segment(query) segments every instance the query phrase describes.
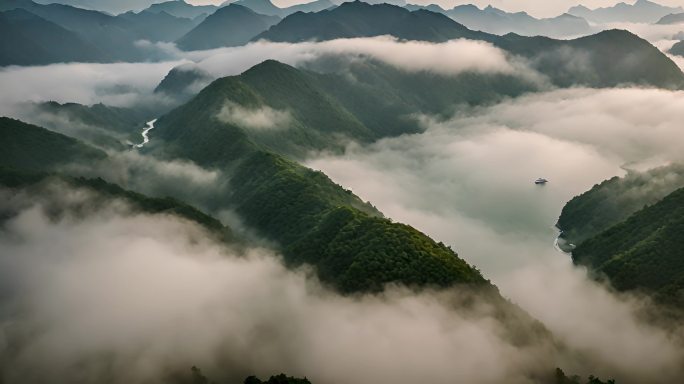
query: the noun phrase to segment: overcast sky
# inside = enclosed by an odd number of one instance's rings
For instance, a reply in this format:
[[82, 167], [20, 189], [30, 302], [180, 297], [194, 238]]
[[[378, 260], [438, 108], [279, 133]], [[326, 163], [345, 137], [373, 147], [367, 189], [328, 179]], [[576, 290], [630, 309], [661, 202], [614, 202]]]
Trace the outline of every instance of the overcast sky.
[[[475, 4], [482, 7], [490, 5], [509, 11], [525, 11], [536, 16], [542, 17], [555, 16], [565, 12], [572, 6], [582, 4], [591, 8], [600, 7], [611, 6], [621, 1], [619, 0], [512, 0], [407, 0], [408, 3], [423, 4], [435, 3], [447, 8], [451, 8], [456, 5], [465, 4]], [[282, 7], [300, 3], [305, 3], [311, 0], [272, 0], [273, 3]], [[672, 6], [684, 6], [684, 0], [656, 0], [657, 3]], [[225, 0], [185, 0], [194, 4], [221, 4]], [[624, 0], [628, 3], [634, 3], [636, 0]]]

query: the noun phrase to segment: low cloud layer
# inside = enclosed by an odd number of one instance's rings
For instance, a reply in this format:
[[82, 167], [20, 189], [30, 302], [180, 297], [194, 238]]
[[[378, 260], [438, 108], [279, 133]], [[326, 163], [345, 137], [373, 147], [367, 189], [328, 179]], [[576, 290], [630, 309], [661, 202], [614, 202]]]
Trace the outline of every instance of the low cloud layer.
[[[554, 224], [565, 201], [607, 178], [624, 174], [624, 167], [641, 169], [683, 159], [678, 144], [684, 141], [683, 112], [684, 93], [646, 89], [572, 89], [527, 96], [486, 108], [477, 108], [446, 121], [424, 118], [426, 131], [422, 134], [383, 140], [367, 147], [351, 146], [343, 156], [317, 155], [308, 163], [374, 204], [389, 217], [412, 225], [453, 246], [459, 255], [478, 267], [501, 288], [502, 292], [543, 322], [569, 350], [561, 366], [570, 371], [616, 378], [619, 383], [669, 383], [684, 379], [682, 332], [678, 325], [662, 328], [644, 321], [639, 313], [647, 303], [643, 298], [610, 293], [606, 288], [587, 279], [583, 270], [572, 267], [569, 256], [553, 249]], [[532, 184], [537, 177], [549, 178], [549, 184], [542, 187]]]
[[[466, 310], [454, 306], [466, 293], [455, 291], [417, 294], [393, 289], [380, 296], [342, 297], [323, 288], [306, 270], [292, 272], [283, 267], [276, 255], [264, 249], [252, 249], [238, 253], [209, 242], [200, 229], [167, 216], [152, 216], [132, 213], [121, 202], [87, 213], [89, 193], [54, 185], [37, 195], [12, 193], [2, 189], [2, 208], [17, 212], [0, 231], [0, 293], [4, 299], [0, 308], [0, 361], [5, 382], [53, 382], [144, 383], [199, 365], [210, 376], [237, 382], [250, 374], [266, 376], [282, 371], [310, 378], [315, 383], [454, 383], [531, 383], [529, 375], [554, 366], [554, 351], [543, 343], [518, 348], [500, 337], [503, 328], [485, 304]], [[63, 213], [55, 218], [53, 206], [78, 208], [78, 214]]]
[[153, 95], [152, 91], [172, 68], [181, 65], [206, 72], [217, 78], [241, 73], [255, 65], [271, 58], [295, 66], [329, 55], [341, 55], [358, 59], [369, 58], [381, 61], [407, 71], [428, 71], [448, 75], [470, 72], [516, 75], [537, 83], [543, 81], [539, 75], [519, 61], [511, 58], [503, 51], [487, 43], [467, 40], [455, 40], [444, 43], [402, 42], [387, 36], [373, 38], [341, 39], [317, 43], [311, 42], [292, 44], [260, 41], [244, 46], [192, 52], [183, 52], [168, 44], [147, 44], [149, 49], [163, 51], [175, 60], [156, 63], [134, 63], [96, 64], [78, 63], [28, 67], [9, 67], [0, 69], [0, 87], [15, 90], [0, 95], [0, 115], [16, 116], [21, 109], [21, 103], [46, 101], [73, 102], [84, 104], [104, 103], [115, 106], [138, 106], [142, 104], [171, 104], [173, 100], [166, 100], [163, 95]]
[[74, 102], [84, 104], [92, 104], [100, 102], [115, 106], [129, 106], [142, 101], [141, 95], [148, 95], [171, 68], [182, 63], [179, 61], [156, 63], [128, 63], [106, 64], [75, 63], [25, 67], [10, 67], [0, 68], [0, 88], [13, 91], [0, 93], [0, 114], [4, 115], [9, 114], [17, 108], [17, 104], [24, 102], [56, 101], [61, 102]]
[[181, 56], [197, 62], [199, 67], [217, 76], [235, 75], [267, 59], [274, 59], [294, 66], [328, 55], [340, 55], [372, 58], [408, 71], [429, 71], [441, 74], [453, 75], [465, 72], [489, 73], [517, 75], [535, 78], [536, 74], [522, 63], [510, 58], [506, 52], [484, 42], [461, 39], [440, 43], [432, 43], [413, 41], [401, 41], [389, 35], [369, 38], [339, 39], [321, 42], [287, 43], [279, 43], [260, 41], [243, 46], [185, 53], [177, 53]]
[[272, 108], [268, 106], [262, 106], [255, 108], [248, 108], [232, 102], [227, 101], [217, 115], [217, 119], [223, 122], [236, 125], [245, 128], [258, 131], [267, 130], [286, 129], [291, 118], [289, 111], [283, 111]]

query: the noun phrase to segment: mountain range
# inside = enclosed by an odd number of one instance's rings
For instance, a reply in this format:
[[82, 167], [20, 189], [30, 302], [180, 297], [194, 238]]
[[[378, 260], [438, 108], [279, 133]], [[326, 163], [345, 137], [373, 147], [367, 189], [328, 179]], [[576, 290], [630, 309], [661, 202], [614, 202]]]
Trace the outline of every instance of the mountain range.
[[[412, 11], [388, 4], [373, 5], [356, 1], [345, 3], [334, 9], [313, 13], [299, 13], [288, 16], [279, 23], [254, 38], [280, 42], [296, 42], [385, 35], [391, 35], [400, 39], [442, 42], [452, 39], [463, 38], [488, 42], [509, 52], [527, 58], [535, 68], [551, 78], [553, 83], [560, 86], [569, 86], [573, 84], [582, 84], [594, 86], [612, 86], [624, 83], [642, 83], [668, 88], [680, 88], [684, 83], [682, 72], [673, 62], [648, 42], [629, 32], [620, 30], [612, 30], [572, 40], [557, 40], [545, 37], [526, 37], [514, 34], [500, 36], [471, 30], [443, 15], [425, 10]], [[580, 52], [583, 63], [578, 63], [573, 60]]]
[[[194, 27], [195, 23], [191, 20], [178, 18], [166, 13], [127, 13], [117, 16], [113, 16], [100, 12], [59, 4], [42, 5], [29, 0], [6, 0], [0, 3], [0, 12], [21, 9], [55, 25], [75, 35], [78, 39], [68, 36], [52, 45], [52, 50], [68, 52], [72, 50], [71, 46], [78, 44], [77, 39], [93, 48], [89, 49], [83, 48], [84, 59], [79, 61], [107, 62], [122, 61], [145, 61], [148, 57], [149, 53], [135, 43], [140, 40], [163, 41], [173, 41], [177, 36], [181, 36]], [[12, 33], [23, 36], [32, 36], [36, 45], [49, 38], [55, 29], [53, 25], [36, 22], [25, 17], [14, 21], [13, 30], [7, 30], [7, 34]], [[52, 55], [47, 62], [57, 62], [64, 61], [57, 55]], [[34, 57], [29, 56], [27, 64], [37, 64], [31, 61]], [[4, 54], [11, 58], [11, 50]], [[28, 28], [33, 30], [29, 35]], [[21, 49], [19, 46], [12, 49]], [[35, 58], [38, 62], [38, 53]]]
[[[389, 4], [373, 5], [357, 1], [316, 12], [296, 12], [279, 21], [276, 16], [264, 16], [237, 4], [220, 7], [209, 17], [204, 18], [204, 13], [173, 15], [174, 9], [196, 9], [192, 5], [179, 1], [168, 2], [137, 13], [130, 12], [115, 16], [59, 4], [42, 5], [29, 0], [6, 0], [0, 4], [0, 12], [20, 8], [42, 19], [5, 15], [0, 27], [7, 42], [0, 56], [3, 65], [20, 64], [41, 64], [65, 61], [106, 62], [147, 60], [152, 54], [137, 41], [176, 41], [181, 49], [192, 50], [234, 46], [261, 39], [282, 42], [299, 42], [313, 40], [391, 35], [401, 39], [440, 42], [461, 38], [485, 41], [526, 59], [538, 70], [548, 76], [554, 84], [561, 86], [580, 84], [595, 86], [611, 86], [628, 82], [676, 89], [684, 84], [681, 73], [674, 63], [645, 41], [625, 31], [608, 31], [574, 40], [556, 40], [544, 37], [525, 37], [510, 33], [503, 36], [472, 30], [444, 15], [423, 9], [412, 11]], [[572, 62], [568, 56], [578, 52], [582, 52], [583, 63]], [[8, 43], [14, 39], [25, 42], [21, 46]], [[240, 4], [255, 6], [246, 0]], [[55, 44], [54, 36], [62, 36]], [[498, 13], [490, 8], [489, 13]]]
[[[489, 303], [496, 312], [495, 316], [511, 328], [504, 330], [521, 345], [548, 337], [548, 333], [542, 325], [500, 295], [497, 288], [484, 278], [479, 271], [465, 262], [449, 247], [435, 241], [412, 227], [386, 219], [377, 209], [333, 182], [323, 173], [309, 169], [286, 157], [265, 148], [250, 138], [246, 127], [217, 120], [211, 107], [225, 102], [227, 96], [242, 96], [234, 101], [249, 105], [259, 101], [241, 82], [250, 82], [256, 90], [270, 81], [260, 78], [270, 72], [273, 80], [295, 70], [274, 62], [268, 62], [242, 75], [242, 79], [225, 78], [214, 82], [188, 103], [160, 118], [151, 151], [158, 156], [192, 160], [200, 165], [221, 170], [231, 183], [230, 194], [214, 197], [219, 209], [230, 208], [239, 214], [246, 224], [277, 244], [288, 265], [312, 264], [323, 282], [344, 293], [381, 291], [387, 283], [401, 284], [416, 288], [460, 286], [473, 292], [478, 301]], [[70, 162], [108, 164], [108, 155], [75, 139], [15, 120], [0, 118], [0, 132], [11, 149], [0, 156], [0, 183], [21, 189], [41, 182], [49, 171], [54, 173]], [[231, 231], [207, 215], [180, 201], [143, 196], [98, 179], [80, 179], [57, 173], [68, 183], [91, 189], [106, 196], [127, 199], [147, 212], [172, 213], [216, 229], [232, 239]], [[325, 121], [354, 120], [339, 109], [337, 115], [327, 116], [324, 112], [336, 112], [330, 101], [321, 101], [333, 108], [318, 114], [316, 127], [323, 130]], [[318, 105], [303, 106], [302, 114], [292, 113], [303, 120], [303, 113], [314, 110]], [[303, 84], [297, 94], [316, 93], [307, 84]], [[186, 130], [191, 125], [195, 131]]]
[[183, 0], [172, 0], [163, 2], [155, 3], [146, 8], [145, 11], [155, 13], [167, 13], [176, 17], [202, 20], [220, 8], [214, 5], [193, 5], [188, 3]]
[[77, 34], [22, 9], [0, 12], [0, 65], [34, 65], [49, 64], [55, 62], [69, 62], [73, 61], [88, 62], [107, 60], [108, 55], [96, 46], [84, 40]]
[[[252, 9], [254, 12], [265, 15], [283, 17], [298, 12], [317, 12], [331, 8], [336, 7], [336, 4], [329, 0], [315, 0], [310, 2], [299, 4], [284, 8], [277, 7], [269, 0], [239, 0], [232, 3]], [[224, 5], [228, 4], [227, 1]]]
[[254, 36], [266, 30], [280, 21], [279, 17], [266, 15], [257, 13], [251, 9], [236, 3], [222, 7], [205, 19], [198, 25], [176, 41], [177, 46], [184, 50], [200, 50], [243, 45], [250, 41]]
[[575, 6], [569, 9], [567, 13], [579, 17], [581, 17], [589, 21], [599, 23], [624, 22], [647, 23], [655, 23], [664, 16], [674, 13], [684, 13], [684, 8], [680, 7], [671, 7], [665, 6], [646, 0], [637, 0], [634, 4], [629, 4], [622, 2], [610, 7], [591, 9], [581, 5]]
[[460, 5], [448, 10], [443, 9], [438, 5], [432, 4], [427, 6], [417, 5], [408, 5], [404, 8], [411, 10], [425, 9], [437, 13], [442, 13], [470, 29], [501, 35], [512, 33], [527, 36], [541, 35], [551, 37], [561, 37], [585, 35], [595, 31], [584, 19], [567, 13], [553, 18], [539, 19], [531, 16], [525, 12], [510, 13], [490, 6], [481, 9], [474, 5]]
[[656, 24], [662, 25], [679, 24], [684, 23], [684, 13], [673, 13], [662, 17], [662, 18], [658, 20]]

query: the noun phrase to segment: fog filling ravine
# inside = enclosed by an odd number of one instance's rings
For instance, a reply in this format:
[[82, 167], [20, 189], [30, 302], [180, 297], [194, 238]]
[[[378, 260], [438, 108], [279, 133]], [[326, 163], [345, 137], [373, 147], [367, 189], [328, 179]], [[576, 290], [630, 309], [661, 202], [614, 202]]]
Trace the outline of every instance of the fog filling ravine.
[[[378, 208], [395, 220], [412, 224], [440, 240], [458, 247], [460, 254], [492, 278], [505, 294], [540, 320], [568, 345], [586, 353], [598, 372], [607, 367], [630, 380], [647, 380], [664, 372], [679, 373], [684, 352], [679, 332], [675, 336], [641, 321], [637, 314], [642, 298], [616, 295], [588, 279], [584, 270], [573, 266], [566, 254], [559, 253], [553, 246], [557, 230], [554, 226], [564, 202], [602, 180], [625, 174], [625, 166], [656, 160], [662, 164], [681, 159], [679, 144], [669, 152], [661, 145], [649, 145], [650, 139], [680, 142], [684, 135], [680, 122], [684, 115], [684, 99], [681, 93], [665, 93], [656, 101], [660, 91], [635, 89], [605, 91], [584, 89], [534, 96], [475, 111], [471, 115], [442, 122], [425, 119], [426, 131], [421, 134], [385, 140], [368, 147], [351, 145], [343, 156], [316, 155], [307, 164], [321, 170], [365, 199], [377, 202]], [[663, 135], [653, 136], [644, 117], [653, 106], [670, 112], [659, 114], [657, 126]], [[537, 177], [549, 178], [549, 184], [540, 186], [529, 182]]]
[[0, 0], [0, 384], [31, 383], [110, 384], [356, 384], [360, 383], [427, 384], [667, 384], [684, 382], [684, 96], [684, 0], [492, 1], [418, 1], [259, 0], [219, 1]]

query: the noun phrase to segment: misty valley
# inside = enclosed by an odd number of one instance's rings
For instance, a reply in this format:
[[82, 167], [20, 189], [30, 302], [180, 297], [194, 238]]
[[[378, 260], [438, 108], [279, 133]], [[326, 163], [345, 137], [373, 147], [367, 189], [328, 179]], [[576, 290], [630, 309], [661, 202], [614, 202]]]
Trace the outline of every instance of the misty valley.
[[390, 384], [671, 384], [684, 382], [684, 1], [675, 0], [518, 1], [421, 1], [255, 0], [0, 0], [0, 384], [29, 383], [110, 384]]

